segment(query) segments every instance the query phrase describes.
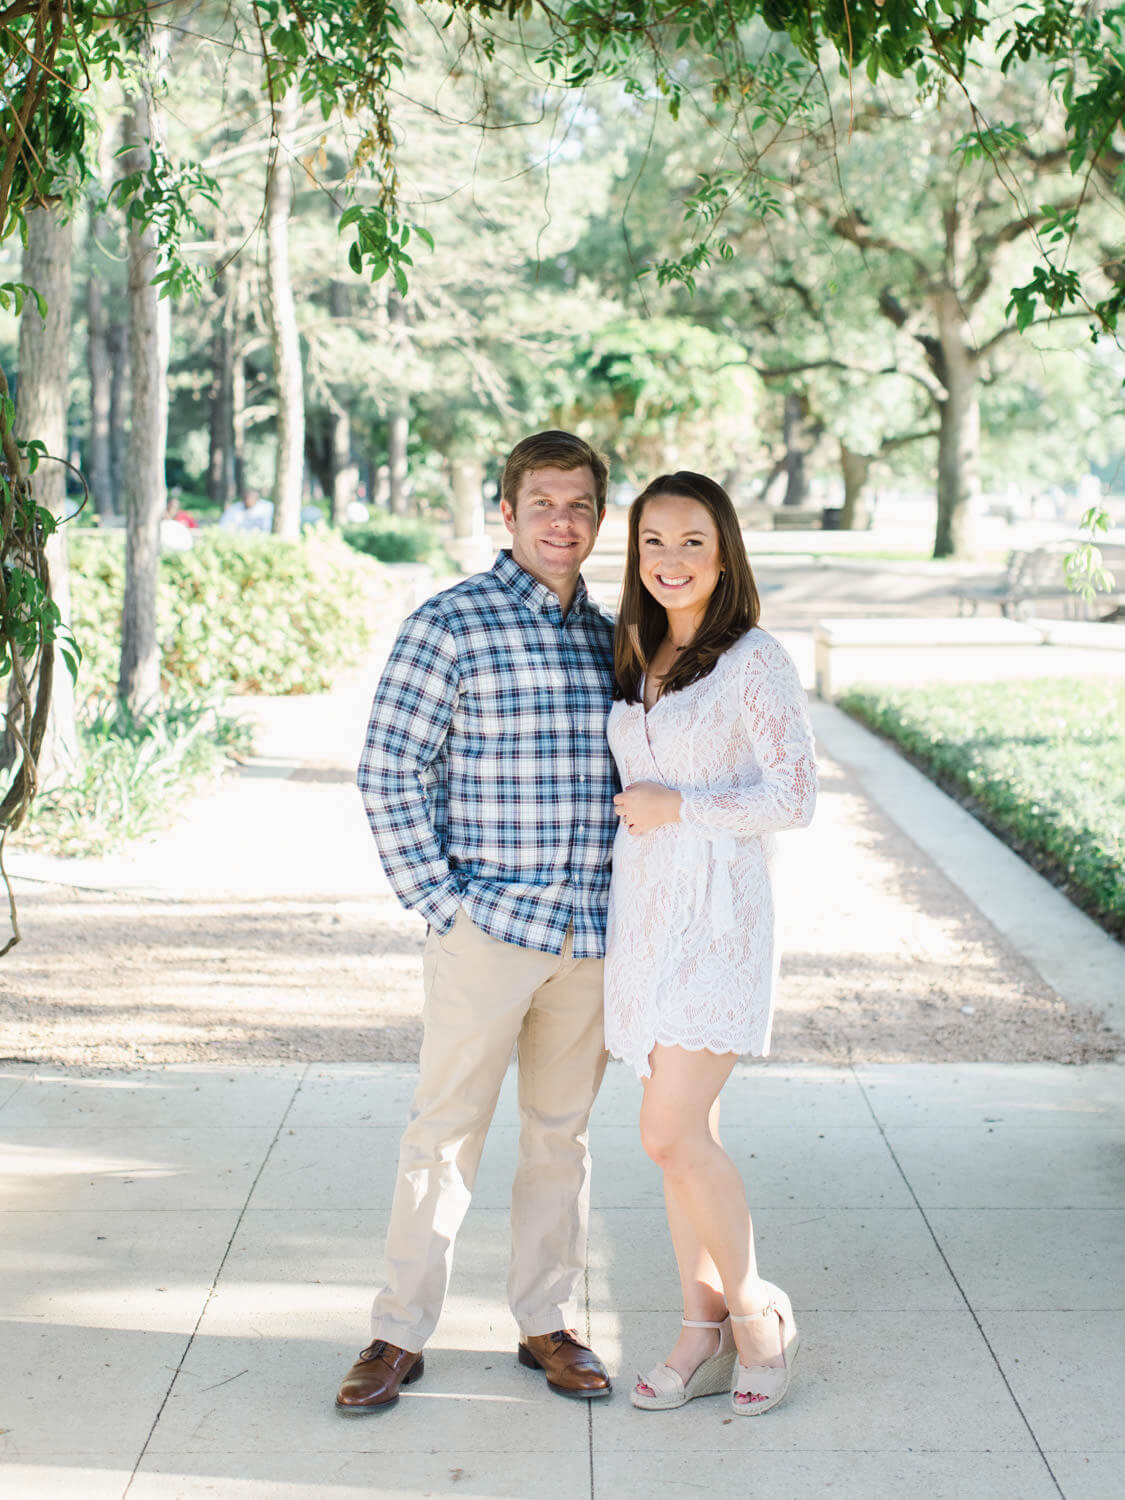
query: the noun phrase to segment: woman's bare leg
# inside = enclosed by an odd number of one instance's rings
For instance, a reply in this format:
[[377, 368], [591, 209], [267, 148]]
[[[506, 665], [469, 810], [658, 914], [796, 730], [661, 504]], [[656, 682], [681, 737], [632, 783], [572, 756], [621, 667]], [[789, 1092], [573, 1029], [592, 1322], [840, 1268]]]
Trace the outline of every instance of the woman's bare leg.
[[[657, 1045], [652, 1054], [652, 1077], [646, 1081], [641, 1116], [642, 1141], [649, 1156], [662, 1168], [669, 1225], [683, 1289], [685, 1317], [716, 1322], [727, 1308], [736, 1313], [755, 1312], [764, 1300], [755, 1261], [752, 1225], [740, 1175], [718, 1139], [718, 1095], [738, 1058]], [[768, 1320], [733, 1326], [741, 1362], [746, 1365], [781, 1362], [777, 1326]], [[667, 1363], [685, 1378], [716, 1346], [716, 1335], [708, 1330], [683, 1329]]]
[[[684, 1317], [691, 1320], [721, 1322], [727, 1310], [721, 1278], [713, 1259], [699, 1238], [689, 1214], [680, 1203], [674, 1181], [665, 1174], [664, 1193], [667, 1218], [680, 1278]], [[715, 1352], [718, 1346], [718, 1335], [710, 1330], [684, 1327], [665, 1362], [686, 1380], [701, 1361]], [[716, 1099], [709, 1112], [708, 1127], [713, 1139], [718, 1140], [719, 1099]]]

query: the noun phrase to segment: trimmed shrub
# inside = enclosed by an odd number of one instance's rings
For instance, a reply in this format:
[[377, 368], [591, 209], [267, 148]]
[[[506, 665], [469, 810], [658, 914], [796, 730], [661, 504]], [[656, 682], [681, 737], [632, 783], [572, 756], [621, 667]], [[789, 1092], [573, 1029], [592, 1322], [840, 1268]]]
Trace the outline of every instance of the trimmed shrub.
[[384, 563], [422, 563], [431, 565], [441, 572], [448, 569], [449, 561], [435, 528], [424, 520], [386, 515], [374, 517], [369, 523], [342, 528], [341, 534], [349, 546]]
[[[169, 695], [193, 698], [217, 694], [288, 694], [326, 691], [341, 669], [356, 663], [368, 643], [384, 586], [378, 565], [359, 557], [331, 534], [311, 533], [294, 542], [263, 536], [204, 530], [191, 550], [162, 556], [158, 597], [158, 633], [162, 654], [162, 687]], [[112, 696], [116, 688], [124, 578], [124, 548], [120, 533], [78, 538], [71, 540], [72, 627], [84, 654], [78, 689], [83, 698]]]
[[1101, 680], [1039, 679], [991, 684], [934, 684], [924, 688], [854, 687], [840, 696], [839, 706], [900, 747], [920, 767], [1113, 934], [1125, 937], [1125, 683]]

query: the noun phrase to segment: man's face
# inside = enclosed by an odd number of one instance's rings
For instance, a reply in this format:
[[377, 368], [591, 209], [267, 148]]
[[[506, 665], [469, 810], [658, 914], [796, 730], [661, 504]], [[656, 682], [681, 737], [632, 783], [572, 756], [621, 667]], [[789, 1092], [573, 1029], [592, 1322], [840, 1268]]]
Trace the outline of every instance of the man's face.
[[530, 471], [522, 480], [514, 509], [502, 498], [501, 513], [512, 538], [512, 557], [526, 572], [567, 600], [575, 587], [581, 566], [594, 547], [601, 521], [597, 511], [594, 476], [588, 465], [568, 471], [548, 466]]

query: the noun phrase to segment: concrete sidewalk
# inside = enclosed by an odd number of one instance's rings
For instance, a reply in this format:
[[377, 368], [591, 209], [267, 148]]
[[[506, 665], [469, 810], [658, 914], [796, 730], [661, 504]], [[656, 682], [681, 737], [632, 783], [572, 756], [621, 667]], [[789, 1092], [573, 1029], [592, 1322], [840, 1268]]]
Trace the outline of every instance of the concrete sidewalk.
[[763, 1271], [790, 1290], [804, 1340], [789, 1400], [763, 1419], [741, 1420], [717, 1397], [665, 1414], [636, 1413], [626, 1398], [634, 1369], [648, 1367], [673, 1338], [678, 1298], [656, 1170], [640, 1152], [635, 1124], [639, 1085], [621, 1066], [612, 1067], [595, 1114], [593, 1212], [584, 1320], [618, 1381], [613, 1398], [592, 1408], [559, 1399], [514, 1359], [515, 1331], [503, 1298], [516, 1116], [512, 1079], [504, 1091], [461, 1242], [447, 1311], [427, 1355], [427, 1375], [390, 1412], [343, 1420], [332, 1410], [333, 1389], [363, 1340], [401, 1125], [414, 1071], [408, 1066], [183, 1067], [87, 1077], [15, 1066], [0, 1070], [0, 1128], [7, 1147], [0, 1400], [4, 1496], [150, 1500], [208, 1496], [228, 1500], [407, 1500], [445, 1494], [484, 1500], [626, 1500], [690, 1494], [879, 1497], [922, 1489], [930, 1500], [1088, 1500], [1121, 1495], [1120, 1389], [1125, 1375], [1125, 1210], [1113, 1153], [1123, 1137], [1119, 1068], [979, 1065], [740, 1067], [724, 1096], [724, 1135], [748, 1179]]

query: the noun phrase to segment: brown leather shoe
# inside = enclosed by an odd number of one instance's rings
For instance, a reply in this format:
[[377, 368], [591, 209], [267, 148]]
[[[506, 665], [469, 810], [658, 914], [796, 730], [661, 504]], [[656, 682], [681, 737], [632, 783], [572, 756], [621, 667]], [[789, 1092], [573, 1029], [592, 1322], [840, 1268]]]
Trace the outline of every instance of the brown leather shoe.
[[407, 1351], [385, 1341], [377, 1340], [361, 1353], [344, 1378], [336, 1398], [336, 1410], [349, 1414], [386, 1408], [397, 1402], [401, 1386], [415, 1382], [424, 1372], [423, 1353]]
[[518, 1361], [526, 1367], [542, 1369], [546, 1375], [548, 1386], [557, 1393], [570, 1397], [585, 1399], [599, 1398], [611, 1394], [611, 1385], [605, 1366], [595, 1353], [578, 1339], [573, 1330], [565, 1329], [542, 1335], [525, 1337], [518, 1346]]

